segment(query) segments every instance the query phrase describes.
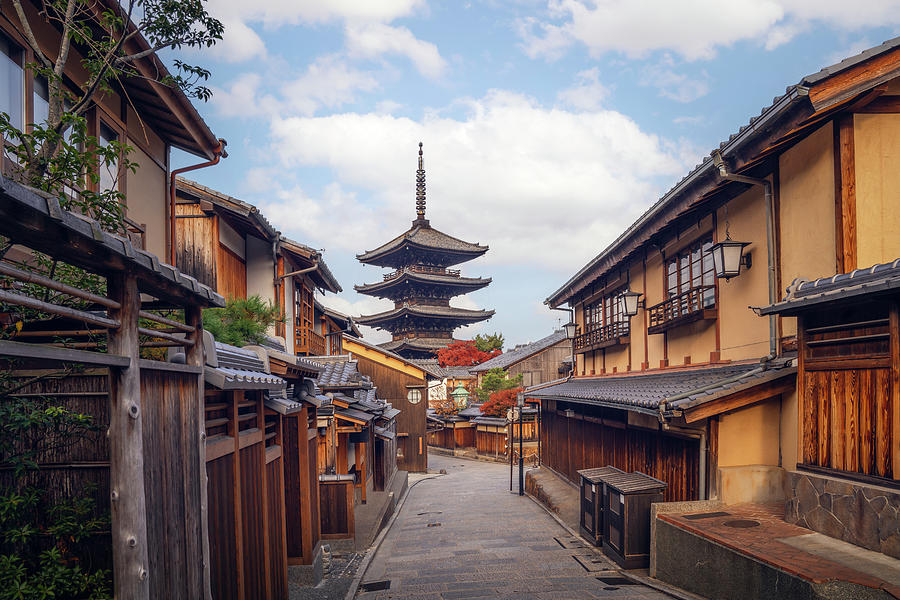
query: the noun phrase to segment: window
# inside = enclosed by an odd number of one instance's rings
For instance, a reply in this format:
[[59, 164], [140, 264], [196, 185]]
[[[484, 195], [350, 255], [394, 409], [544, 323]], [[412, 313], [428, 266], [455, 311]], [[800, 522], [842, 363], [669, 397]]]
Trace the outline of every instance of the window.
[[32, 122], [37, 125], [45, 122], [49, 117], [49, 87], [47, 79], [40, 76], [34, 77], [33, 88], [33, 117]]
[[710, 251], [713, 237], [709, 236], [668, 258], [666, 263], [667, 283], [667, 298], [683, 297], [681, 302], [686, 310], [689, 301], [688, 294], [693, 290], [702, 290], [702, 308], [708, 308], [715, 305], [715, 276], [712, 255]]
[[[115, 160], [114, 162], [108, 165], [100, 164], [99, 183], [100, 191], [108, 191], [118, 188], [118, 167], [119, 161]], [[101, 147], [107, 147], [112, 143], [118, 141], [119, 137], [115, 130], [108, 126], [101, 120], [99, 124], [99, 133], [98, 140]]]
[[627, 288], [621, 288], [585, 306], [584, 311], [584, 332], [575, 338], [575, 350], [609, 346], [619, 343], [619, 338], [628, 336], [630, 332], [630, 320], [625, 316], [623, 303], [621, 295]]
[[24, 51], [0, 31], [0, 111], [8, 114], [12, 124], [20, 129], [24, 128]]

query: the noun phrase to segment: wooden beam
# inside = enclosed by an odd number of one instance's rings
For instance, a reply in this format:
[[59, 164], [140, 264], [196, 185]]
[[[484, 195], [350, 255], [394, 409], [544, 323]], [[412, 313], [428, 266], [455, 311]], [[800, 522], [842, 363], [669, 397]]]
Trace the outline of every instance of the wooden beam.
[[835, 232], [836, 252], [841, 252], [837, 257], [837, 272], [844, 273], [854, 270], [857, 266], [857, 252], [856, 193], [854, 131], [854, 118], [852, 114], [843, 114], [834, 120], [835, 150]]
[[809, 90], [809, 98], [816, 111], [820, 110], [886, 82], [900, 75], [900, 50], [894, 49], [853, 66], [812, 85]]
[[128, 357], [131, 363], [127, 368], [110, 369], [109, 441], [110, 469], [110, 498], [114, 593], [116, 599], [150, 599], [150, 583], [146, 501], [144, 482], [143, 424], [138, 338], [138, 316], [140, 300], [136, 278], [133, 274], [118, 273], [108, 277], [107, 284], [110, 298], [116, 301], [120, 308], [110, 310], [111, 316], [121, 324], [109, 332], [108, 347], [110, 353]]
[[890, 383], [892, 431], [891, 447], [892, 459], [892, 475], [895, 480], [900, 479], [900, 307], [897, 302], [892, 302], [890, 309], [890, 352], [892, 359]]
[[793, 375], [768, 382], [700, 405], [694, 408], [685, 410], [683, 414], [686, 423], [692, 423], [716, 415], [754, 404], [774, 397], [793, 389], [795, 385], [795, 379]]
[[889, 114], [900, 113], [900, 95], [891, 95], [889, 96], [881, 96], [868, 104], [855, 110], [856, 113], [871, 114]]

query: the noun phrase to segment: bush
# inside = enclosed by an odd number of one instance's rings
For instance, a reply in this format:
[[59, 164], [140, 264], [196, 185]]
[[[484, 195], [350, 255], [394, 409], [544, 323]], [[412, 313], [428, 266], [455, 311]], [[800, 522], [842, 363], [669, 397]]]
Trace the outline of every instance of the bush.
[[279, 321], [283, 319], [279, 309], [270, 303], [262, 300], [257, 294], [246, 299], [232, 298], [227, 301], [225, 308], [208, 309], [203, 311], [203, 326], [214, 336], [217, 341], [237, 346], [259, 344], [266, 338], [266, 330]]

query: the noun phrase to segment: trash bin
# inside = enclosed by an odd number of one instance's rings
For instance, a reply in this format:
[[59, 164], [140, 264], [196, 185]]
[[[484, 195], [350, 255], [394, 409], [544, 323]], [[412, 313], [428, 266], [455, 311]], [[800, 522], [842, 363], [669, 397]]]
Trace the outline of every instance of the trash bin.
[[653, 502], [663, 502], [663, 493], [666, 483], [640, 472], [604, 475], [603, 521], [604, 525], [603, 544], [604, 553], [625, 569], [644, 568], [649, 567], [650, 533], [650, 507]]
[[578, 473], [581, 477], [581, 505], [580, 528], [582, 535], [597, 546], [602, 546], [604, 529], [603, 518], [603, 486], [602, 479], [604, 475], [623, 474], [624, 472], [612, 466], [580, 470]]

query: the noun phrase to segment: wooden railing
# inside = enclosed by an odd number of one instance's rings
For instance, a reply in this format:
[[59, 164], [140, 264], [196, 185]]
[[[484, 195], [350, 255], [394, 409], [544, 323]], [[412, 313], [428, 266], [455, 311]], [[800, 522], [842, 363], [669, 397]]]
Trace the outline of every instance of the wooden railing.
[[390, 281], [399, 277], [405, 273], [417, 273], [442, 275], [459, 278], [461, 274], [461, 270], [450, 270], [440, 267], [435, 267], [420, 265], [412, 265], [395, 271], [391, 273], [384, 275], [384, 281]]
[[694, 288], [648, 308], [649, 320], [648, 332], [652, 334], [662, 332], [668, 329], [682, 324], [699, 320], [716, 318], [716, 305], [715, 286], [709, 285]]
[[307, 327], [297, 327], [295, 337], [295, 346], [296, 352], [319, 356], [327, 354], [326, 337]]
[[597, 327], [575, 337], [574, 342], [575, 351], [583, 351], [611, 346], [627, 342], [624, 338], [628, 338], [630, 334], [630, 324], [627, 320], [620, 322], [615, 322], [601, 327]]

